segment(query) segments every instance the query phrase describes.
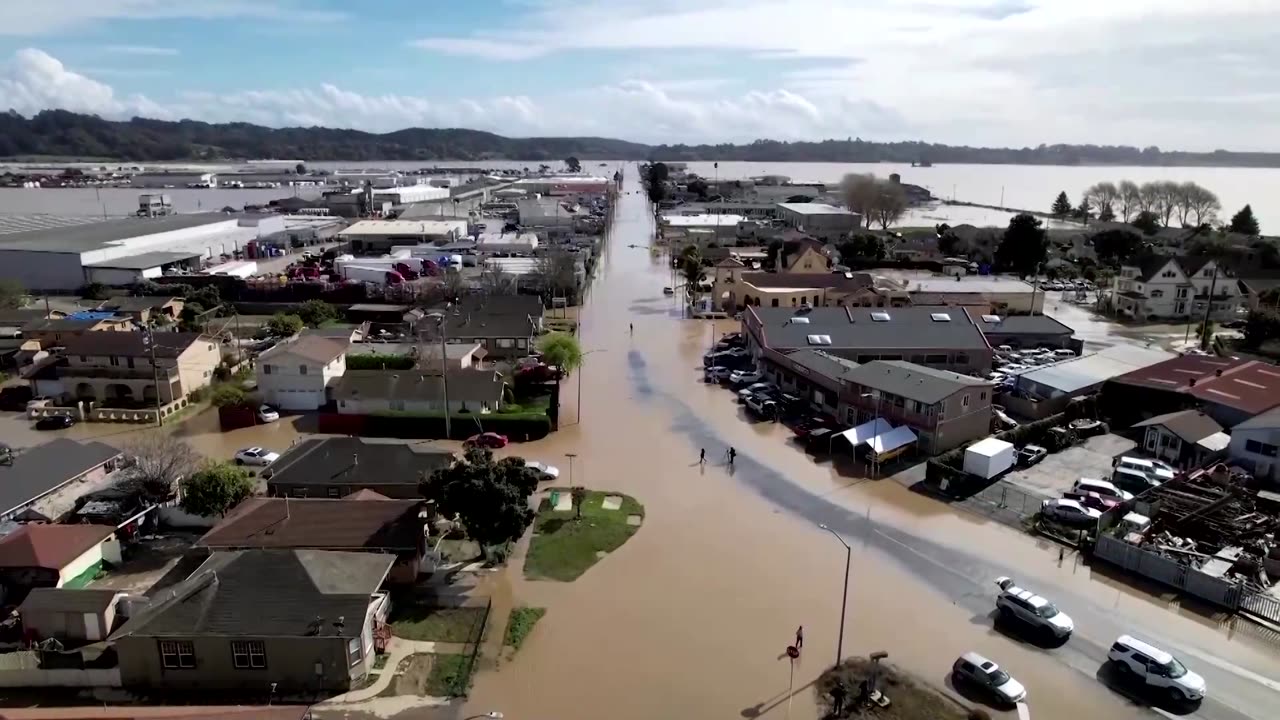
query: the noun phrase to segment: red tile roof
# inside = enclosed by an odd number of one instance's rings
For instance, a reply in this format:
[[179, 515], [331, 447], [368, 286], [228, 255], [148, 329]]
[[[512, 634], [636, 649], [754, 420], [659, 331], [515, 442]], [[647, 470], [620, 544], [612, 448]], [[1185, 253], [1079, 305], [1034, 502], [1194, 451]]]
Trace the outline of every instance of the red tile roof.
[[30, 524], [0, 539], [0, 567], [13, 568], [29, 568], [33, 567], [60, 570], [81, 555], [113, 534], [116, 528], [110, 526], [82, 524], [64, 525]]
[[1280, 405], [1280, 367], [1259, 361], [1248, 361], [1212, 356], [1188, 356], [1175, 358], [1116, 377], [1112, 382], [1188, 394], [1200, 400], [1236, 409], [1249, 414], [1257, 414]]

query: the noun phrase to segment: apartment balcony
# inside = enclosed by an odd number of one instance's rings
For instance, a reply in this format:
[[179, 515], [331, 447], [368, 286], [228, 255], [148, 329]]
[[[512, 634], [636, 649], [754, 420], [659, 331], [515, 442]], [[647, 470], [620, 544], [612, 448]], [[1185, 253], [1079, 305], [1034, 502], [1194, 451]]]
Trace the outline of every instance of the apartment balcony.
[[158, 374], [148, 367], [140, 367], [130, 368], [126, 366], [98, 365], [71, 365], [59, 368], [59, 377], [71, 379], [76, 378], [88, 378], [134, 380], [145, 380], [150, 381], [158, 376], [162, 381], [173, 381], [179, 379], [179, 372], [177, 367], [169, 366], [163, 366], [158, 369]]

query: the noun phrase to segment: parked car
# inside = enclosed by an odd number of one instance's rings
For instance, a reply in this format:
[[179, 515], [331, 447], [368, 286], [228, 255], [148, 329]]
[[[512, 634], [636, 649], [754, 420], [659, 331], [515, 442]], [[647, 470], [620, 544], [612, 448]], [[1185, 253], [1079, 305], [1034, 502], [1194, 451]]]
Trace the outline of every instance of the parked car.
[[540, 474], [540, 480], [544, 481], [555, 480], [559, 478], [560, 472], [557, 467], [540, 462], [532, 462], [526, 461], [526, 467], [531, 468]]
[[836, 433], [835, 429], [831, 427], [818, 427], [813, 429], [803, 436], [803, 441], [807, 450], [814, 452], [825, 452], [830, 450], [830, 444], [832, 439]]
[[1223, 329], [1238, 330], [1243, 330], [1247, 324], [1246, 320], [1242, 319], [1232, 319], [1220, 323], [1219, 327]]
[[1150, 687], [1164, 690], [1176, 702], [1201, 700], [1205, 697], [1207, 686], [1203, 677], [1189, 670], [1171, 654], [1143, 641], [1128, 635], [1122, 635], [1113, 644], [1108, 653], [1108, 659], [1121, 675], [1131, 676]]
[[495, 449], [505, 447], [509, 442], [507, 436], [492, 432], [484, 432], [473, 436], [464, 441], [464, 448], [482, 448]]
[[833, 420], [822, 416], [812, 416], [798, 421], [793, 428], [793, 434], [798, 438], [803, 439], [817, 430], [824, 429], [830, 430], [835, 424]]
[[1014, 705], [1024, 700], [1027, 695], [1025, 688], [994, 662], [975, 652], [967, 652], [953, 663], [953, 680], [970, 684], [979, 688], [987, 693], [1002, 705]]
[[1103, 513], [1095, 509], [1088, 508], [1076, 501], [1063, 498], [1051, 499], [1043, 501], [1041, 508], [1041, 515], [1064, 524], [1081, 526], [1096, 523]]
[[277, 422], [280, 418], [279, 412], [275, 408], [268, 404], [263, 404], [257, 409], [256, 413], [258, 421], [264, 423]]
[[1001, 617], [1011, 620], [1017, 620], [1041, 632], [1060, 639], [1068, 638], [1074, 630], [1074, 623], [1068, 615], [1062, 612], [1049, 600], [1015, 584], [1010, 577], [998, 577], [995, 582], [1001, 591], [997, 597], [996, 605]]
[[759, 395], [751, 395], [745, 402], [747, 408], [757, 416], [763, 419], [772, 419], [776, 417], [777, 411], [777, 405], [774, 401]]
[[764, 379], [764, 374], [758, 370], [739, 370], [731, 373], [729, 380], [733, 385], [747, 385], [760, 382]]
[[1134, 496], [1129, 492], [1122, 490], [1112, 483], [1104, 480], [1088, 478], [1080, 478], [1073, 484], [1072, 491], [1090, 491], [1095, 492], [1105, 497], [1113, 497], [1123, 501], [1132, 500]]
[[69, 428], [76, 424], [76, 420], [73, 417], [64, 415], [45, 416], [35, 423], [36, 430], [60, 430]]
[[1082, 505], [1086, 508], [1091, 508], [1101, 512], [1105, 512], [1120, 504], [1120, 499], [1113, 497], [1103, 496], [1095, 492], [1089, 491], [1068, 491], [1062, 496], [1066, 499], [1074, 500]]
[[234, 457], [235, 465], [267, 466], [279, 459], [279, 453], [273, 452], [257, 446], [239, 450]]
[[738, 391], [738, 402], [745, 402], [746, 398], [757, 393], [768, 393], [776, 390], [776, 386], [769, 382], [755, 382]]
[[733, 370], [725, 366], [715, 365], [704, 369], [704, 380], [709, 383], [714, 382], [721, 382], [729, 379]]
[[516, 382], [533, 383], [539, 383], [555, 381], [561, 377], [560, 371], [557, 367], [541, 363], [526, 365], [517, 369], [515, 376]]
[[1023, 467], [1030, 467], [1040, 462], [1047, 456], [1048, 452], [1046, 448], [1036, 445], [1027, 445], [1019, 450], [1017, 456], [1017, 464]]
[[1170, 465], [1161, 461], [1133, 456], [1122, 456], [1113, 462], [1113, 468], [1129, 470], [1141, 473], [1157, 483], [1171, 482], [1177, 475], [1177, 471]]

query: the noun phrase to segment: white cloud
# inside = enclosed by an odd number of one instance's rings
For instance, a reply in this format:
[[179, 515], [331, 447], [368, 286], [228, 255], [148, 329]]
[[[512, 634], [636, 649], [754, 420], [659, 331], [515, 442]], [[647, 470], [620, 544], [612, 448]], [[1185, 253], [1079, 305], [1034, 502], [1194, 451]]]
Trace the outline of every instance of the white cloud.
[[107, 117], [124, 118], [136, 115], [169, 119], [172, 115], [168, 109], [140, 95], [119, 97], [110, 86], [68, 69], [59, 60], [38, 49], [23, 49], [16, 52], [13, 60], [0, 71], [0, 106], [26, 114], [53, 108], [103, 115]]
[[170, 57], [180, 55], [179, 51], [175, 48], [150, 46], [130, 45], [108, 45], [103, 48], [107, 53], [141, 56], [166, 56]]

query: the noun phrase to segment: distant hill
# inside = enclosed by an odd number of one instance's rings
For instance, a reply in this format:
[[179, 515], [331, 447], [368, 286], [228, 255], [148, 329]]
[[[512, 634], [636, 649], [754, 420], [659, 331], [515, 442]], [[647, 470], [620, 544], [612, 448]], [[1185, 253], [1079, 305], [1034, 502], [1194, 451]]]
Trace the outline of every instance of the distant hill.
[[188, 120], [175, 122], [138, 118], [127, 121], [111, 121], [90, 115], [50, 109], [28, 119], [13, 111], [0, 115], [0, 157], [37, 156], [152, 161], [296, 158], [318, 161], [398, 160], [415, 161], [506, 159], [536, 161], [558, 161], [573, 155], [583, 160], [622, 159], [683, 161], [706, 160], [769, 162], [910, 162], [988, 164], [1280, 167], [1280, 153], [1214, 151], [1210, 153], [1163, 151], [1156, 147], [1073, 145], [1043, 145], [1033, 148], [987, 148], [912, 142], [877, 143], [858, 139], [788, 142], [762, 140], [740, 145], [650, 145], [597, 137], [551, 137], [511, 138], [477, 130], [412, 128], [381, 134], [334, 128], [271, 128], [244, 123], [213, 124]]

